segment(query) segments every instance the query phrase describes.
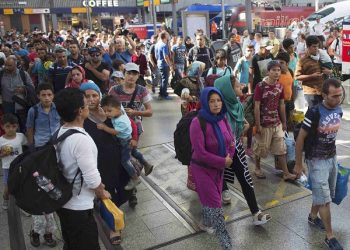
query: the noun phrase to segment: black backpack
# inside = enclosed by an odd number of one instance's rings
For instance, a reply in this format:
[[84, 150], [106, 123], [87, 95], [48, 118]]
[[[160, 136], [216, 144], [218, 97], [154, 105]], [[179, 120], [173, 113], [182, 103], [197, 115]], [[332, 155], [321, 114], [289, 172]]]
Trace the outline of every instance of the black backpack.
[[176, 129], [174, 133], [174, 143], [176, 155], [175, 158], [177, 158], [182, 164], [187, 166], [190, 165], [191, 160], [192, 156], [192, 147], [190, 139], [190, 127], [192, 120], [196, 117], [198, 117], [202, 131], [205, 137], [206, 125], [206, 121], [198, 115], [198, 111], [192, 111], [187, 114], [183, 117], [181, 118], [176, 127]]
[[[25, 93], [24, 98], [14, 95], [12, 98], [12, 100], [22, 106], [27, 111], [33, 106], [39, 102], [35, 89], [36, 88], [32, 85], [27, 83], [26, 78], [25, 72], [21, 69], [19, 71], [20, 76], [25, 88]], [[1, 87], [1, 83], [4, 72], [5, 71], [0, 71], [0, 89]]]
[[[35, 151], [26, 151], [14, 159], [10, 165], [8, 181], [8, 187], [9, 193], [15, 197], [17, 206], [29, 213], [33, 215], [40, 215], [55, 212], [68, 202], [72, 196], [73, 185], [77, 176], [81, 172], [79, 168], [71, 184], [65, 177], [64, 177], [61, 170], [62, 166], [57, 159], [55, 145], [56, 145], [75, 133], [83, 133], [77, 130], [71, 129], [57, 138], [59, 130], [55, 133], [47, 144], [41, 148]], [[83, 180], [81, 178], [81, 185]], [[38, 182], [42, 183], [40, 186]]]

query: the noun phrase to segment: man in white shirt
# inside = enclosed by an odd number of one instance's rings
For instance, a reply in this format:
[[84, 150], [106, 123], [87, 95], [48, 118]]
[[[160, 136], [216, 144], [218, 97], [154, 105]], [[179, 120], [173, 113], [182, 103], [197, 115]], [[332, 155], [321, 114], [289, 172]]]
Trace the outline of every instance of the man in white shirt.
[[324, 34], [325, 26], [324, 24], [320, 22], [321, 17], [317, 17], [316, 19], [316, 23], [312, 28], [313, 35], [317, 36], [320, 41], [320, 46], [321, 50], [323, 48], [323, 44], [325, 40]]
[[342, 36], [340, 35], [340, 31], [338, 27], [336, 27], [333, 29], [333, 33], [335, 38], [329, 48], [329, 55], [333, 57], [333, 64], [337, 72], [341, 73], [342, 69]]
[[77, 172], [80, 171], [73, 185], [73, 196], [57, 213], [60, 219], [62, 233], [64, 241], [64, 245], [63, 249], [73, 249], [96, 250], [100, 249], [98, 238], [97, 226], [93, 216], [93, 201], [96, 195], [98, 199], [110, 198], [111, 196], [104, 188], [97, 166], [97, 149], [93, 140], [83, 128], [84, 120], [88, 117], [89, 113], [87, 100], [84, 95], [80, 90], [67, 88], [60, 91], [55, 97], [54, 101], [58, 112], [65, 124], [59, 129], [58, 137], [70, 129], [79, 131], [58, 144], [57, 148], [58, 156], [63, 166], [63, 174], [68, 181], [72, 182]]

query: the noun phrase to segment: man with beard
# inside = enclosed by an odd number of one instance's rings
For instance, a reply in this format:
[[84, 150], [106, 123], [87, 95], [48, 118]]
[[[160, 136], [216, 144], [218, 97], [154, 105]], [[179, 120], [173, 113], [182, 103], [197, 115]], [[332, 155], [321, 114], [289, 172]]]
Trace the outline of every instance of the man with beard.
[[98, 85], [102, 93], [106, 93], [108, 86], [107, 82], [109, 79], [110, 73], [110, 69], [108, 65], [106, 63], [102, 62], [102, 54], [100, 48], [96, 47], [93, 47], [88, 50], [90, 59], [85, 63], [84, 67], [86, 74], [86, 78], [90, 80], [91, 80]]

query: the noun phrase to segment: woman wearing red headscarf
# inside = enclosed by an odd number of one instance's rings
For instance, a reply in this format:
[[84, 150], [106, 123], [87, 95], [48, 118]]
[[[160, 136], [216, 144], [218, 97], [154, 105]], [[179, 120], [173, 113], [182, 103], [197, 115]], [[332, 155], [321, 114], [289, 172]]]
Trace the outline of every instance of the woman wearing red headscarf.
[[85, 78], [85, 71], [82, 67], [77, 65], [73, 67], [67, 77], [65, 88], [80, 88], [80, 85], [83, 83], [88, 82], [88, 79]]

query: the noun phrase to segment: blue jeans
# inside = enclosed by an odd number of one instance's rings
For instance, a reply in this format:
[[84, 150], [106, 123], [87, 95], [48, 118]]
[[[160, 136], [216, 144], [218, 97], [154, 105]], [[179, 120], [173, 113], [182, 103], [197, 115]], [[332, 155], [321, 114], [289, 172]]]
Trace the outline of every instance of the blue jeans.
[[159, 96], [164, 97], [168, 96], [167, 90], [169, 78], [169, 68], [168, 66], [164, 66], [166, 67], [159, 68], [161, 76], [161, 80]]
[[119, 138], [122, 147], [121, 152], [121, 161], [122, 165], [127, 172], [130, 177], [134, 176], [136, 175], [136, 171], [133, 165], [130, 160], [131, 155], [130, 140], [132, 139], [123, 139]]
[[183, 64], [175, 64], [175, 75], [176, 79], [180, 79], [183, 78], [185, 65]]

